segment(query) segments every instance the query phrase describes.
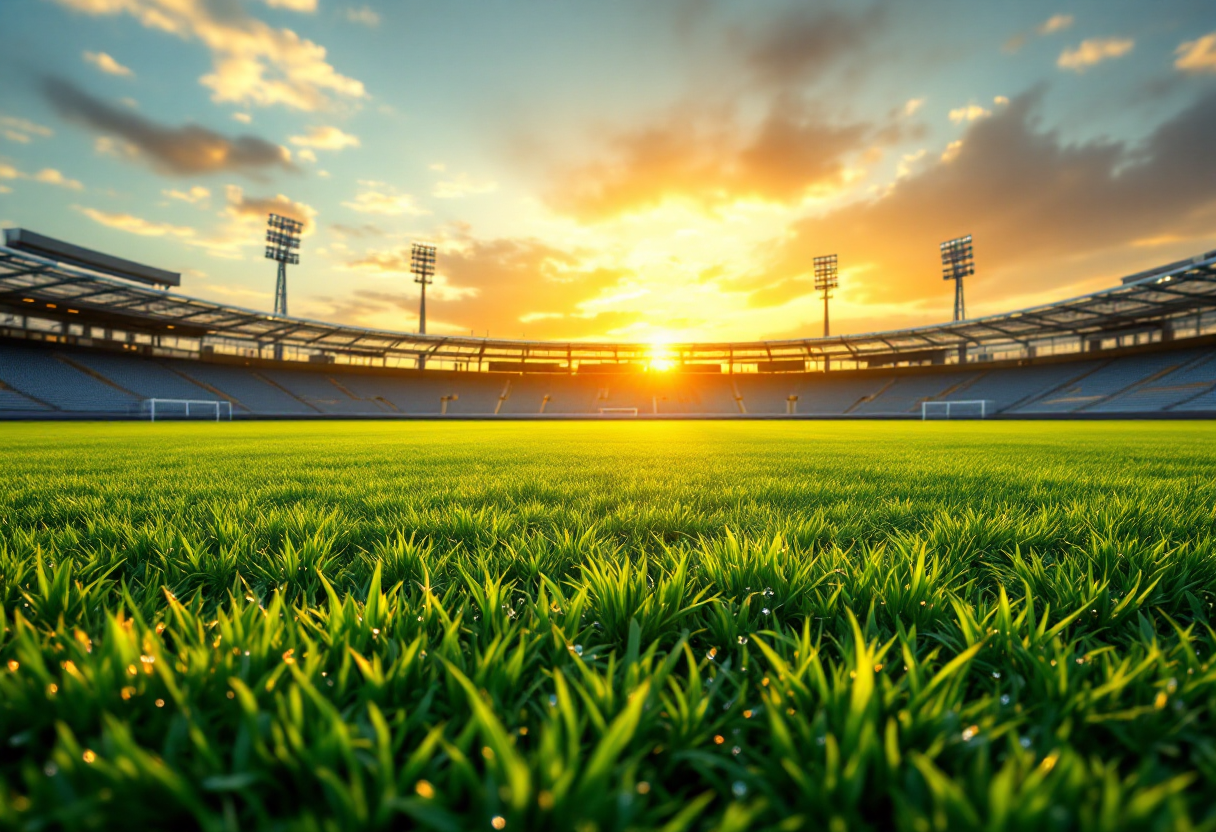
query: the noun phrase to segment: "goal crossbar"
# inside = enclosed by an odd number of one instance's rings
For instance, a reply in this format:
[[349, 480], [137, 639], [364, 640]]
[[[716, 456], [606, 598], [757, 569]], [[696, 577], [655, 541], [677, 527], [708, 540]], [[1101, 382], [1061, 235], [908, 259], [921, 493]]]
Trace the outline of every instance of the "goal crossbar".
[[[230, 422], [232, 418], [232, 405], [230, 401], [222, 400], [198, 400], [178, 399], [152, 398], [144, 400], [143, 404], [150, 414], [150, 421], [155, 422], [157, 418], [157, 410], [160, 405], [162, 416], [166, 411], [166, 407], [184, 406], [184, 417], [189, 418], [192, 404], [197, 411], [214, 408], [215, 421], [220, 421], [223, 413]], [[179, 412], [173, 409], [174, 413]]]
[[600, 407], [598, 413], [602, 416], [629, 416], [636, 417], [638, 414], [638, 408], [634, 407]]
[[995, 402], [991, 400], [955, 400], [951, 401], [925, 401], [921, 403], [922, 420], [941, 418], [947, 419], [958, 418], [977, 418], [984, 419], [995, 412]]

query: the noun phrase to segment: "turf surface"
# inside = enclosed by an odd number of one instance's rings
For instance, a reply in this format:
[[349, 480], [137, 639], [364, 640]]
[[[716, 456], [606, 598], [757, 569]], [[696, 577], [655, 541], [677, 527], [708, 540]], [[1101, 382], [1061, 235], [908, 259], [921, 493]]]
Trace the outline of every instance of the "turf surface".
[[429, 423], [0, 424], [0, 827], [51, 828], [672, 830], [815, 829], [1216, 829], [1216, 673], [1210, 624], [1216, 594], [1216, 426], [1204, 423]]

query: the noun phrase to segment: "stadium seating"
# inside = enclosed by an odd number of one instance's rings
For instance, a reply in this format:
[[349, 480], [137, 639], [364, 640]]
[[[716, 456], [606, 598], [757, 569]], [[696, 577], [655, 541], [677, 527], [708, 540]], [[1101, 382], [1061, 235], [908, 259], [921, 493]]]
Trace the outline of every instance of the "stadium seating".
[[860, 403], [850, 412], [859, 415], [896, 414], [919, 413], [921, 403], [954, 388], [971, 379], [976, 374], [972, 372], [948, 372], [914, 376], [896, 376], [875, 396]]
[[27, 413], [48, 412], [50, 408], [32, 400], [11, 389], [0, 387], [0, 412], [10, 411]]
[[984, 400], [992, 401], [997, 412], [1003, 411], [1032, 398], [1050, 391], [1096, 368], [1100, 362], [1086, 361], [1077, 361], [1060, 364], [1035, 365], [1026, 367], [1000, 368], [986, 371], [974, 377], [971, 382], [961, 384], [947, 393], [933, 397], [932, 401], [951, 401]]
[[43, 402], [59, 410], [75, 412], [126, 413], [138, 409], [140, 397], [103, 381], [73, 366], [50, 349], [21, 345], [2, 344], [0, 348], [0, 379], [8, 388]]
[[229, 400], [236, 414], [294, 417], [325, 416], [537, 416], [597, 415], [606, 409], [646, 415], [731, 415], [847, 417], [916, 417], [923, 401], [990, 400], [990, 413], [1015, 415], [1197, 413], [1216, 412], [1216, 349], [1179, 348], [1099, 359], [1083, 358], [1022, 366], [836, 371], [828, 373], [494, 373], [386, 370], [328, 365], [315, 367], [249, 366], [182, 359], [152, 358], [137, 354], [33, 342], [0, 341], [0, 416], [20, 418], [47, 412], [137, 414], [145, 398]]
[[266, 381], [249, 368], [173, 359], [165, 362], [167, 366], [196, 381], [222, 398], [233, 402], [234, 408], [240, 411], [269, 415], [300, 415], [315, 414], [321, 412]]
[[1183, 408], [1192, 400], [1202, 399], [1203, 395], [1216, 385], [1216, 354], [1195, 351], [1176, 354], [1181, 365], [1172, 371], [1156, 376], [1097, 406], [1093, 410], [1103, 412], [1137, 412], [1164, 411], [1176, 407]]
[[126, 355], [96, 351], [75, 350], [70, 353], [71, 361], [90, 369], [112, 382], [142, 398], [215, 399], [215, 395], [209, 391], [153, 361], [135, 360]]
[[1134, 385], [1180, 365], [1181, 359], [1173, 352], [1131, 356], [1107, 362], [1043, 397], [1020, 407], [1015, 410], [1022, 413], [1071, 412], [1098, 406], [1106, 399], [1119, 393]]

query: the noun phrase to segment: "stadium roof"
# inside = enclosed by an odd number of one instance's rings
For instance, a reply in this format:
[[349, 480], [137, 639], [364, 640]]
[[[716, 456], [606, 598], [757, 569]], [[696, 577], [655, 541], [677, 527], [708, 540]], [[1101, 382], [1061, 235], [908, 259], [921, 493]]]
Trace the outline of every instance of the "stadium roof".
[[[118, 279], [0, 245], [0, 305], [16, 313], [163, 335], [201, 339], [200, 343], [287, 347], [301, 355], [316, 353], [461, 362], [643, 362], [653, 357], [656, 346], [648, 343], [551, 342], [418, 334], [365, 328], [267, 313], [220, 304]], [[1074, 298], [982, 318], [891, 331], [817, 338], [742, 342], [664, 344], [660, 349], [674, 360], [692, 364], [731, 361], [735, 363], [838, 359], [862, 361], [942, 351], [950, 354], [1004, 344], [1028, 346], [1064, 337], [1084, 339], [1133, 331], [1167, 328], [1172, 320], [1216, 308], [1216, 251], [1135, 275], [1121, 285]]]

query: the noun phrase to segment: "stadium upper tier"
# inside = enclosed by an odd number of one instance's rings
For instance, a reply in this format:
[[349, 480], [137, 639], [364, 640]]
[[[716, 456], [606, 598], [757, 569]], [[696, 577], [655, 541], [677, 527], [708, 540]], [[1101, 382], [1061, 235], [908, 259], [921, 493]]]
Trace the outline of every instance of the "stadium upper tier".
[[724, 343], [663, 344], [527, 341], [394, 332], [270, 314], [190, 297], [104, 275], [0, 245], [0, 327], [61, 335], [76, 343], [117, 341], [177, 355], [281, 356], [284, 360], [377, 365], [514, 372], [604, 372], [646, 368], [661, 354], [664, 363], [688, 372], [801, 372], [825, 368], [857, 368], [915, 364], [943, 364], [1063, 354], [1199, 334], [1212, 328], [1209, 317], [1216, 308], [1216, 251], [1131, 276], [1112, 288], [1062, 301], [981, 318], [892, 331], [818, 338]]

